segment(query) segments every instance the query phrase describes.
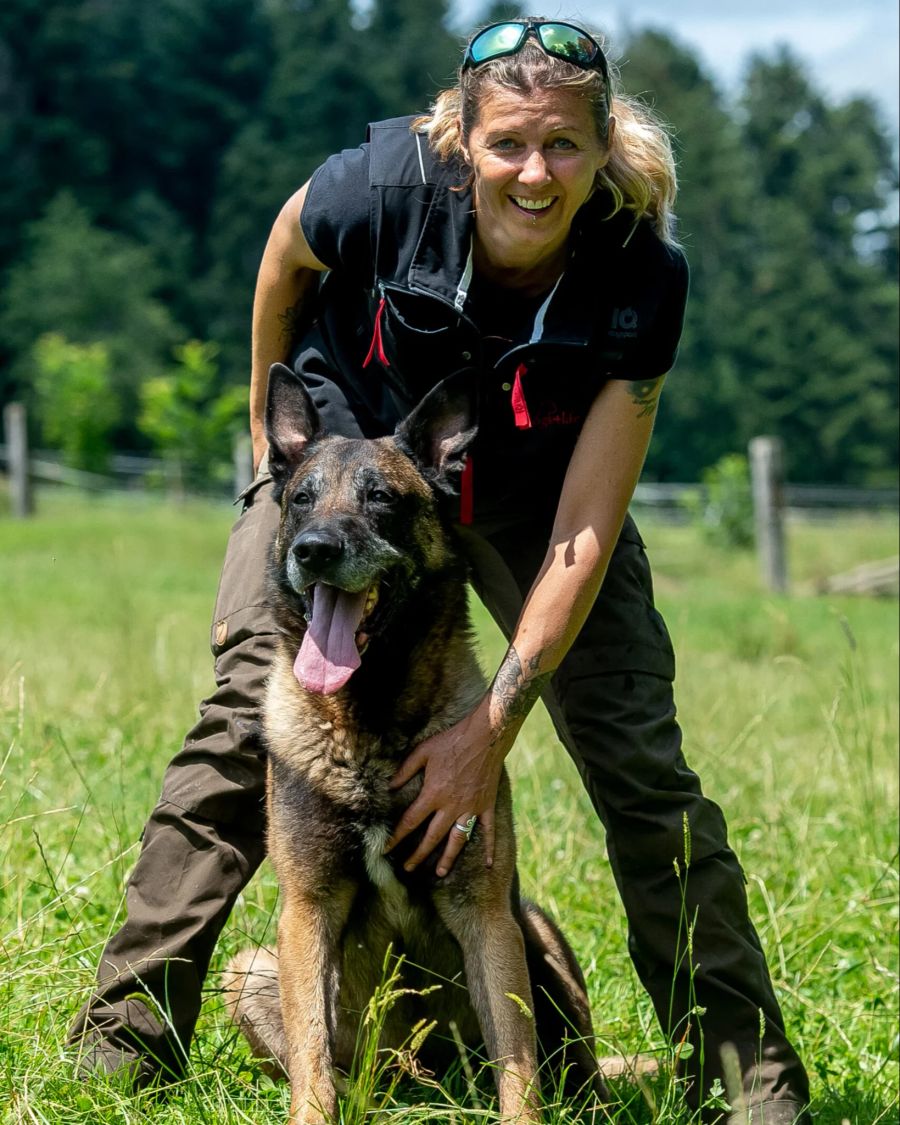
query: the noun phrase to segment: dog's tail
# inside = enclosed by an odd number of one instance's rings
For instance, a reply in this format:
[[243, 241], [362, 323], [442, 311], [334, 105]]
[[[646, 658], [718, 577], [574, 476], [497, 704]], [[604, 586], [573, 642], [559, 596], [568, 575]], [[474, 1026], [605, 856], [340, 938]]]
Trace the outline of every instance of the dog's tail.
[[222, 989], [232, 1020], [245, 1036], [255, 1057], [269, 1061], [263, 1069], [274, 1077], [283, 1077], [286, 1073], [287, 1045], [281, 1010], [278, 979], [278, 955], [270, 948], [258, 947], [242, 950], [228, 963], [222, 977]]

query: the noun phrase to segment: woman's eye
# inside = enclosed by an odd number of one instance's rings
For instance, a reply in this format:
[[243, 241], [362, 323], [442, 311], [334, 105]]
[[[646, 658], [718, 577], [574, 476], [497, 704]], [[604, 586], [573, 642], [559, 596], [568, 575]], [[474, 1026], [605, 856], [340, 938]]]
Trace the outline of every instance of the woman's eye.
[[567, 138], [562, 137], [552, 140], [550, 147], [553, 148], [567, 150], [573, 149], [576, 147], [573, 141]]
[[494, 148], [500, 151], [509, 151], [513, 150], [518, 146], [515, 140], [511, 138], [502, 138], [494, 143]]

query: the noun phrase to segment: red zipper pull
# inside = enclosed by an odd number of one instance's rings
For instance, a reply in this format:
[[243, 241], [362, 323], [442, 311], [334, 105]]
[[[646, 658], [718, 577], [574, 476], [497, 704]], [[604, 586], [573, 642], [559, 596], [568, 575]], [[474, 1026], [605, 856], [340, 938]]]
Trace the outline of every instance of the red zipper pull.
[[386, 300], [383, 296], [379, 303], [375, 318], [373, 334], [369, 350], [361, 366], [365, 368], [369, 365], [376, 354], [379, 361], [385, 368], [390, 366], [383, 347], [382, 329], [381, 324]]
[[514, 382], [512, 390], [511, 401], [516, 427], [524, 429], [531, 428], [532, 424], [522, 384], [522, 375], [528, 372], [525, 364], [520, 364], [515, 371]]
[[460, 490], [460, 523], [467, 526], [472, 524], [473, 520], [474, 499], [473, 490], [473, 463], [471, 455], [467, 455], [462, 474]]

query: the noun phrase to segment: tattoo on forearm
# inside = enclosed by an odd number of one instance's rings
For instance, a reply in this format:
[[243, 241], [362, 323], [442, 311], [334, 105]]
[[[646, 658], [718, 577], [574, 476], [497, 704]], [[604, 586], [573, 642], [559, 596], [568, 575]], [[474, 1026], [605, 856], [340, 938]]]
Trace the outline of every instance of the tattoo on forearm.
[[278, 318], [281, 325], [281, 335], [289, 344], [293, 342], [299, 333], [300, 318], [300, 303], [285, 309], [283, 313], [279, 314]]
[[500, 712], [500, 719], [503, 729], [512, 722], [524, 718], [551, 677], [551, 672], [539, 673], [539, 657], [535, 656], [529, 659], [527, 667], [523, 668], [521, 661], [514, 647], [510, 646], [502, 664], [491, 686], [491, 695]]
[[661, 379], [646, 381], [631, 381], [628, 386], [629, 393], [634, 404], [639, 407], [638, 416], [643, 417], [654, 415], [661, 391]]

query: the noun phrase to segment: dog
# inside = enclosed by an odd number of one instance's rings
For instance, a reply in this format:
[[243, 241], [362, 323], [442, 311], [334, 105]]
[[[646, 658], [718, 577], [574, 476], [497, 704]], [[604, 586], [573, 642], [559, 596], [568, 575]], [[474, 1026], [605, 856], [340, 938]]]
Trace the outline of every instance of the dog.
[[353, 439], [325, 435], [312, 400], [289, 368], [275, 364], [270, 374], [266, 418], [270, 468], [282, 514], [269, 567], [270, 601], [280, 634], [264, 707], [263, 725], [268, 746], [268, 847], [282, 890], [276, 950], [245, 950], [230, 963], [223, 981], [232, 1015], [257, 1055], [274, 1058], [291, 1082], [291, 1121], [315, 1125], [337, 1118], [335, 1071], [350, 1071], [361, 1019], [382, 977], [387, 951], [402, 954], [405, 991], [387, 1013], [379, 1046], [399, 1048], [423, 1018], [436, 1023], [417, 1053], [421, 1064], [437, 1071], [459, 1057], [458, 1040], [473, 1050], [483, 1045], [494, 1067], [501, 1118], [530, 1124], [540, 1122], [539, 1057], [547, 1058], [571, 1091], [580, 1090], [600, 1106], [607, 1098], [597, 1062], [584, 976], [562, 933], [537, 906], [519, 897], [509, 779], [504, 771], [496, 800], [496, 853], [489, 869], [478, 827], [446, 877], [435, 877], [436, 853], [411, 873], [403, 869], [423, 830], [383, 853], [393, 827], [422, 787], [420, 775], [395, 792], [388, 785], [399, 764], [417, 744], [468, 715], [486, 689], [472, 647], [466, 588], [467, 572], [446, 510], [476, 430], [474, 388], [465, 376], [452, 376], [430, 392], [389, 438]]

